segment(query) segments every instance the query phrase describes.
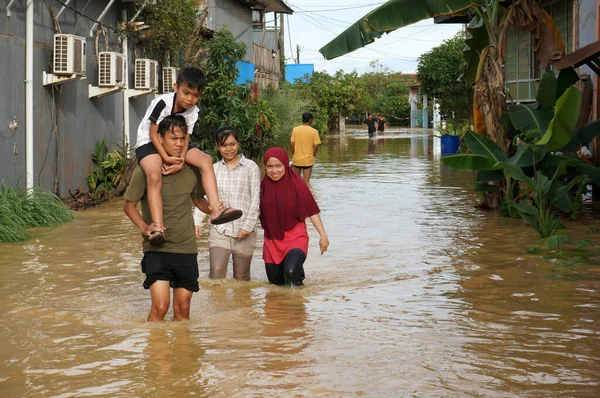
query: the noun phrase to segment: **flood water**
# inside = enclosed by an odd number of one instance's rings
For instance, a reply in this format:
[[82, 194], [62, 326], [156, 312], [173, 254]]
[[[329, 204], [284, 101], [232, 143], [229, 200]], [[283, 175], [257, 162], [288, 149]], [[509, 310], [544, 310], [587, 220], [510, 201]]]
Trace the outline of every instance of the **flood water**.
[[[474, 209], [479, 199], [467, 188], [474, 175], [450, 170], [440, 164], [440, 143], [428, 130], [390, 130], [376, 140], [367, 140], [365, 131], [350, 131], [339, 137], [330, 137], [319, 153], [311, 182], [331, 243], [329, 251], [319, 256], [317, 231], [309, 224], [311, 239], [304, 287], [295, 290], [268, 285], [258, 245], [249, 283], [208, 280], [206, 236], [199, 242], [200, 292], [192, 299], [191, 322], [147, 324], [150, 295], [142, 287], [140, 234], [122, 212], [122, 198], [78, 214], [76, 221], [58, 228], [36, 230], [31, 241], [0, 245], [0, 397], [163, 397], [192, 395], [199, 397], [413, 397], [600, 397], [600, 267], [587, 264], [564, 264], [547, 253], [532, 256], [525, 251], [539, 240], [535, 231], [519, 222]], [[588, 225], [598, 225], [589, 214], [576, 222], [567, 222], [569, 233], [600, 243], [600, 235], [590, 236]]]

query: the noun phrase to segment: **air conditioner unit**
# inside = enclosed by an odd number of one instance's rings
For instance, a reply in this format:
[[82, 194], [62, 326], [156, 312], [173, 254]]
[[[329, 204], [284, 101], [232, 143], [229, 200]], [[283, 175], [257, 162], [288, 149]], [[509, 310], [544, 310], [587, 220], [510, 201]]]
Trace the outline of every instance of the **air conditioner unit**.
[[169, 93], [174, 91], [173, 85], [176, 81], [177, 75], [179, 69], [175, 67], [163, 67], [162, 71], [163, 87], [163, 93]]
[[99, 52], [98, 86], [103, 87], [113, 87], [117, 86], [124, 87], [125, 85], [126, 67], [124, 54], [113, 52]]
[[69, 34], [54, 34], [54, 54], [53, 73], [57, 75], [80, 75], [85, 76], [86, 68], [86, 38]]
[[135, 64], [135, 89], [152, 90], [158, 90], [158, 62], [154, 60], [146, 59], [136, 59]]

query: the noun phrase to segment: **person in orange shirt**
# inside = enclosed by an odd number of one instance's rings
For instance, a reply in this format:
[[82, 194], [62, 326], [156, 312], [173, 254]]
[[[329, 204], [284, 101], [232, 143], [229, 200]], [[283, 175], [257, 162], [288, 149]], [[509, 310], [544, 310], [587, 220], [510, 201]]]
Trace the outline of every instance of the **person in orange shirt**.
[[308, 184], [312, 173], [312, 168], [315, 162], [315, 157], [318, 151], [318, 147], [321, 143], [318, 131], [311, 127], [314, 118], [310, 112], [304, 112], [302, 115], [302, 125], [295, 127], [292, 132], [290, 144], [292, 155], [292, 169], [299, 175], [303, 177], [304, 181]]

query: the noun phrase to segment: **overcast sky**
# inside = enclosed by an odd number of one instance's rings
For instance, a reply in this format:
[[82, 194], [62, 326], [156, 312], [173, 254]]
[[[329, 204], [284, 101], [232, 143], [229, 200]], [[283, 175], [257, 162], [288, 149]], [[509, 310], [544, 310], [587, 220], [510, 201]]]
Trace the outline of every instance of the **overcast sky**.
[[315, 71], [326, 71], [331, 74], [340, 69], [349, 72], [356, 69], [359, 74], [367, 71], [370, 61], [375, 60], [397, 72], [415, 73], [419, 56], [451, 37], [463, 27], [459, 24], [446, 24], [434, 25], [432, 18], [397, 30], [378, 39], [373, 43], [350, 54], [328, 61], [317, 51], [352, 24], [386, 1], [350, 0], [284, 0], [295, 12], [286, 18], [285, 23], [289, 23], [285, 30], [285, 55], [288, 63], [294, 63], [291, 57], [296, 58], [296, 45], [300, 45], [300, 63], [311, 63], [315, 65]]

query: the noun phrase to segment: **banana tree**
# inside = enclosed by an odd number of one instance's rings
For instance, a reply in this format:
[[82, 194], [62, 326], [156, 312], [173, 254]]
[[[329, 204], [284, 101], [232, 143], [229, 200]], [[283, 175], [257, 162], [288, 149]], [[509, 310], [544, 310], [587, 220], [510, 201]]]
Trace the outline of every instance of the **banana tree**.
[[[553, 213], [551, 205], [569, 213], [577, 209], [580, 203], [582, 190], [590, 182], [600, 187], [600, 169], [590, 165], [575, 157], [554, 154], [549, 152], [550, 145], [555, 142], [551, 136], [549, 142], [540, 141], [536, 144], [521, 142], [514, 156], [508, 158], [501, 148], [486, 136], [469, 132], [463, 137], [470, 153], [455, 155], [443, 158], [442, 162], [448, 167], [459, 170], [477, 170], [477, 182], [470, 185], [474, 190], [486, 194], [500, 189], [503, 193], [503, 202], [497, 204], [499, 208], [503, 204], [507, 215], [521, 217], [535, 228], [542, 238], [553, 234], [562, 226]], [[563, 148], [577, 147], [580, 142], [588, 142], [600, 133], [600, 120], [571, 133], [569, 141]], [[560, 106], [553, 111], [558, 113], [549, 124], [559, 124], [569, 119], [564, 108]], [[564, 131], [553, 130], [549, 126], [546, 133], [557, 134], [562, 138], [564, 132], [573, 130], [567, 127]], [[557, 102], [557, 106], [571, 97], [567, 90]], [[523, 203], [525, 197], [530, 198], [533, 204]], [[523, 186], [522, 193], [518, 188]]]
[[[468, 14], [475, 16], [467, 28], [467, 46], [464, 52], [467, 62], [464, 78], [469, 83], [474, 84], [474, 121], [475, 131], [490, 138], [505, 154], [509, 154], [511, 141], [501, 118], [506, 111], [506, 99], [502, 66], [504, 55], [502, 51], [507, 31], [511, 26], [533, 33], [536, 57], [545, 64], [550, 63], [559, 58], [564, 52], [564, 45], [556, 27], [550, 16], [543, 10], [535, 0], [514, 0], [506, 7], [503, 0], [420, 0], [390, 0], [363, 17], [319, 50], [326, 59], [332, 59], [348, 53], [371, 43], [384, 34], [422, 20], [442, 16]], [[503, 199], [488, 194], [485, 205], [495, 209]], [[494, 195], [499, 195], [503, 191], [497, 190]]]

